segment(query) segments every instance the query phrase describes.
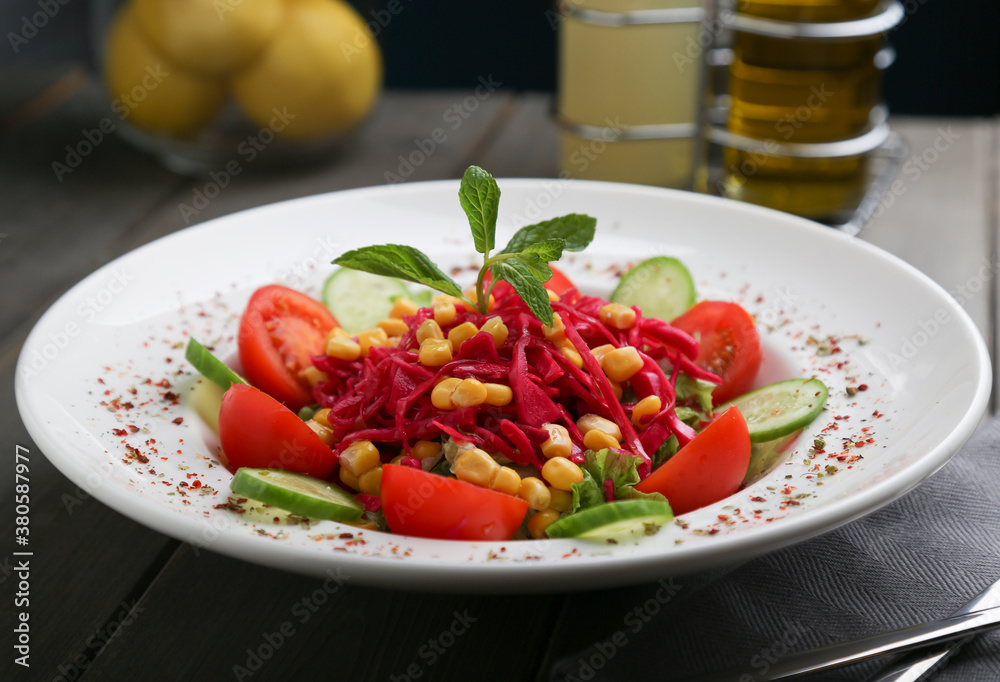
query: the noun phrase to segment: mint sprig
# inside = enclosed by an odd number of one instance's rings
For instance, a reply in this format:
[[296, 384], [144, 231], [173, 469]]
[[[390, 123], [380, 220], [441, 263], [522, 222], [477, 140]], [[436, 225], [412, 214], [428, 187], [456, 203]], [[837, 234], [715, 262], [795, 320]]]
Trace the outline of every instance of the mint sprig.
[[336, 265], [422, 284], [458, 298], [483, 313], [488, 311], [489, 291], [485, 291], [485, 274], [490, 271], [493, 281], [491, 288], [500, 280], [507, 281], [539, 320], [548, 325], [553, 324], [553, 313], [544, 284], [553, 276], [549, 262], [560, 260], [563, 251], [582, 251], [594, 238], [596, 219], [586, 215], [570, 214], [521, 228], [500, 252], [493, 255], [500, 194], [500, 190], [494, 178], [482, 168], [470, 166], [463, 175], [459, 191], [459, 200], [469, 222], [476, 250], [483, 255], [483, 264], [476, 280], [476, 304], [465, 296], [457, 283], [435, 265], [426, 254], [412, 247], [392, 244], [365, 247], [348, 252], [333, 261]]

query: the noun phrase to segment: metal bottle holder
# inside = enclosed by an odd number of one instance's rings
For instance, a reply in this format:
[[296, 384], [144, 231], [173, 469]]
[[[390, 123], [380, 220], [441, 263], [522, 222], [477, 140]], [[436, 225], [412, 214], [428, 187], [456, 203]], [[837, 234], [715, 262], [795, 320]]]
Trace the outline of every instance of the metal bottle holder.
[[[728, 107], [724, 94], [712, 92], [711, 83], [717, 80], [713, 72], [730, 64], [733, 57], [732, 49], [727, 45], [733, 34], [739, 32], [779, 39], [815, 41], [848, 41], [887, 33], [904, 19], [905, 11], [900, 0], [883, 0], [870, 16], [855, 20], [832, 22], [791, 22], [741, 15], [728, 7], [726, 1], [706, 0], [702, 7], [670, 8], [615, 12], [578, 7], [568, 0], [561, 0], [558, 6], [561, 15], [584, 23], [626, 30], [630, 27], [654, 24], [700, 24], [713, 39], [701, 52], [698, 98], [702, 103], [691, 122], [631, 125], [618, 129], [577, 121], [557, 110], [552, 117], [563, 131], [585, 139], [612, 141], [681, 139], [690, 138], [696, 150], [688, 189], [697, 186], [699, 191], [708, 192], [716, 185], [711, 179], [724, 170], [709, 163], [724, 148], [790, 158], [817, 159], [866, 155], [870, 162], [871, 180], [864, 197], [849, 219], [832, 226], [855, 236], [866, 226], [884, 194], [898, 173], [908, 153], [906, 142], [889, 128], [885, 106], [873, 108], [867, 128], [854, 137], [819, 143], [782, 143], [745, 136], [727, 130]], [[896, 56], [891, 47], [884, 47], [876, 57], [876, 69], [885, 70]]]

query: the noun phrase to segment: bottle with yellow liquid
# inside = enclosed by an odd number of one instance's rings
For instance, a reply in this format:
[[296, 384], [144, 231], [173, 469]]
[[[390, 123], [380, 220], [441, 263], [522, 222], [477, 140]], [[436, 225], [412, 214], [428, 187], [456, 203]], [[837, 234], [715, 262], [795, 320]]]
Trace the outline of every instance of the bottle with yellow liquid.
[[569, 0], [560, 3], [559, 42], [559, 82], [556, 120], [560, 125], [560, 160], [562, 177], [637, 183], [690, 189], [697, 151], [702, 47], [697, 42], [705, 12], [700, 0]]
[[890, 60], [885, 55], [884, 31], [892, 27], [900, 8], [878, 0], [739, 0], [733, 22], [732, 60], [728, 68], [729, 109], [723, 155], [724, 173], [720, 189], [723, 195], [819, 220], [838, 223], [848, 218], [862, 200], [869, 183], [869, 154], [888, 134], [880, 101], [882, 70]]

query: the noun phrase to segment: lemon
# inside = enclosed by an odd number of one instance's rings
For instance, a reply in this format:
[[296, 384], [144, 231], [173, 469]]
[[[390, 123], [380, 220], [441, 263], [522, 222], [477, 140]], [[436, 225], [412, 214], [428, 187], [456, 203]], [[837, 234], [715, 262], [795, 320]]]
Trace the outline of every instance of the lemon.
[[137, 25], [133, 6], [128, 4], [117, 12], [109, 29], [104, 58], [105, 85], [112, 100], [112, 108], [122, 118], [148, 131], [187, 136], [197, 132], [216, 117], [226, 101], [225, 83], [218, 79], [201, 76], [187, 72], [157, 53], [144, 39]]
[[226, 75], [246, 64], [258, 54], [275, 34], [284, 19], [284, 0], [133, 0], [140, 27], [156, 49], [180, 66], [205, 74]]
[[309, 139], [343, 132], [358, 123], [374, 105], [382, 81], [382, 58], [377, 43], [368, 34], [362, 18], [353, 8], [339, 0], [287, 0], [288, 12], [284, 23], [263, 53], [252, 63], [233, 77], [231, 85], [236, 100], [251, 121], [262, 127], [270, 126], [275, 133], [287, 139]]

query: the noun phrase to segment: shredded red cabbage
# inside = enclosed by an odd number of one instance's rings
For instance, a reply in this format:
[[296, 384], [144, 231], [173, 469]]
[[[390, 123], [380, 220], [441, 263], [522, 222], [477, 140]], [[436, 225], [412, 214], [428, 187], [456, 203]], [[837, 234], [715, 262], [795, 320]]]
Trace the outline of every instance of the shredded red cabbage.
[[[395, 347], [372, 347], [365, 358], [350, 362], [327, 356], [313, 357], [315, 367], [328, 376], [312, 390], [319, 405], [331, 409], [327, 418], [338, 440], [337, 454], [354, 441], [365, 439], [378, 443], [385, 458], [404, 454], [403, 464], [421, 464], [409, 454], [415, 440], [447, 437], [475, 445], [521, 465], [540, 467], [545, 462], [537, 447], [549, 437], [543, 426], [552, 422], [566, 426], [573, 444], [571, 460], [583, 461], [584, 444], [575, 420], [592, 412], [613, 421], [622, 432], [622, 450], [643, 458], [638, 471], [643, 478], [651, 472], [651, 454], [674, 434], [683, 446], [695, 433], [677, 417], [675, 384], [678, 372], [718, 383], [718, 378], [693, 364], [699, 350], [694, 338], [663, 321], [644, 317], [636, 307], [636, 322], [630, 329], [618, 330], [600, 321], [600, 310], [607, 302], [569, 290], [552, 306], [565, 327], [565, 342], [577, 351], [584, 362], [581, 369], [558, 346], [546, 338], [544, 327], [511, 288], [502, 288], [490, 313], [460, 308], [453, 323], [443, 328], [444, 333], [467, 321], [481, 328], [488, 319], [499, 316], [508, 329], [508, 337], [499, 349], [490, 333], [480, 332], [463, 343], [450, 363], [434, 369], [419, 364], [416, 328], [434, 315], [432, 308], [423, 308], [404, 320], [410, 328]], [[504, 407], [484, 405], [441, 411], [430, 402], [433, 386], [447, 376], [509, 385], [515, 398]], [[629, 395], [624, 403], [615, 396], [615, 389], [590, 349], [605, 344], [636, 347], [644, 365], [625, 385]], [[630, 420], [631, 409], [638, 400], [654, 394], [661, 400], [661, 410], [636, 428]], [[661, 362], [672, 368], [669, 378], [664, 371]]]

